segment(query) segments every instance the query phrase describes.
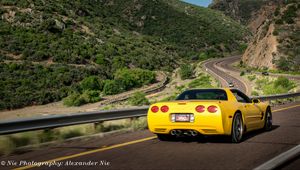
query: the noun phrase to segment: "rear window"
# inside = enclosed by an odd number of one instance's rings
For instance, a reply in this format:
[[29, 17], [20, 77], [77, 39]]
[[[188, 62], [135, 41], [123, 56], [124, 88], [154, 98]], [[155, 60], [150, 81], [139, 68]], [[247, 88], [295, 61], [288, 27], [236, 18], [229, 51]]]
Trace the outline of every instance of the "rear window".
[[195, 90], [189, 90], [184, 92], [177, 97], [176, 100], [228, 100], [227, 97], [227, 95], [225, 91], [221, 89], [199, 89]]

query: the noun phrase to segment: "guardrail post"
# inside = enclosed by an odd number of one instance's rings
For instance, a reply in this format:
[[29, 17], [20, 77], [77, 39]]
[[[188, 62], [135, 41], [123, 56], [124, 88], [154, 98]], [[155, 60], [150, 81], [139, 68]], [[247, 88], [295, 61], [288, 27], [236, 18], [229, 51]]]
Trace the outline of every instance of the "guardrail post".
[[103, 127], [103, 125], [104, 121], [102, 121], [94, 123], [94, 130], [97, 131], [102, 129]]

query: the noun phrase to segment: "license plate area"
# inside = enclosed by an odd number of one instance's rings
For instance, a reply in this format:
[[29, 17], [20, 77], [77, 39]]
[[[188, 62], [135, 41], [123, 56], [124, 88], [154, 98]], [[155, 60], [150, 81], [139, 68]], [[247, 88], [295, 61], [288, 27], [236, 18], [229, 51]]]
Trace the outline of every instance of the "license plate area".
[[172, 114], [172, 122], [192, 122], [194, 121], [194, 117], [193, 114], [189, 113], [176, 113]]

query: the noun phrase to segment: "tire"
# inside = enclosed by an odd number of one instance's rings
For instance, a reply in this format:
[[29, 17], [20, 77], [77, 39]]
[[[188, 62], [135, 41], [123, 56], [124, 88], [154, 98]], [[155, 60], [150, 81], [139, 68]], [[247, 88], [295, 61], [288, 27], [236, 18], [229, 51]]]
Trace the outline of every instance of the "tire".
[[161, 141], [170, 141], [174, 140], [174, 137], [168, 134], [157, 134], [158, 139]]
[[243, 135], [244, 130], [244, 126], [241, 113], [237, 112], [234, 116], [232, 123], [231, 140], [233, 143], [237, 143], [241, 142]]
[[272, 128], [272, 114], [270, 109], [268, 108], [265, 114], [264, 129], [266, 131], [270, 131]]

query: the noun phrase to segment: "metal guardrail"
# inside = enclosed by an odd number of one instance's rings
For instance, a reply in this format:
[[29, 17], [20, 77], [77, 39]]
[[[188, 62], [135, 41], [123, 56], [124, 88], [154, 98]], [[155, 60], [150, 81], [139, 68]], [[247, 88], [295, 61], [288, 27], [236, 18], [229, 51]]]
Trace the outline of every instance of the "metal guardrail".
[[[122, 119], [131, 118], [136, 118], [146, 116], [149, 106], [144, 106], [146, 107], [141, 107], [133, 109], [114, 110], [106, 111], [89, 112], [83, 113], [77, 113], [61, 115], [44, 116], [42, 117], [26, 119], [21, 119], [10, 121], [0, 121], [0, 135], [16, 133], [21, 132], [34, 130], [49, 129], [66, 126], [90, 123], [94, 123], [106, 121]], [[252, 97], [262, 100], [272, 100], [277, 99], [290, 98], [300, 96], [300, 92], [295, 93], [267, 96], [256, 96]]]
[[292, 93], [280, 94], [276, 95], [262, 96], [252, 96], [251, 98], [255, 99], [259, 99], [263, 101], [271, 100], [282, 99], [296, 97], [300, 96], [300, 92], [295, 92], [297, 93]]
[[94, 112], [78, 113], [63, 115], [59, 115], [45, 116], [36, 118], [26, 119], [22, 119], [10, 121], [0, 121], [0, 135], [6, 134], [10, 134], [15, 133], [27, 131], [44, 129], [48, 129], [66, 126], [73, 125], [92, 123], [129, 118], [135, 118], [139, 117], [146, 116], [148, 107], [139, 107], [141, 108], [129, 109], [118, 110], [100, 111]]

